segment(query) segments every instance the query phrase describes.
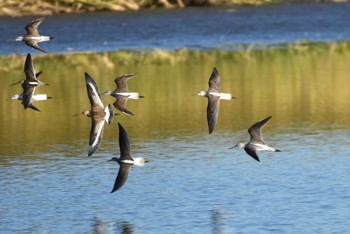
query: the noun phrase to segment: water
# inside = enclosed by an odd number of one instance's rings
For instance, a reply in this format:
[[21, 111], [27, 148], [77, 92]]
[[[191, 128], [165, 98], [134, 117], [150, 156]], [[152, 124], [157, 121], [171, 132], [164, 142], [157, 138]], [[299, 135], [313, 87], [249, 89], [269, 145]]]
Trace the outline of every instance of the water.
[[[142, 61], [119, 63], [120, 53], [53, 56], [33, 56], [35, 68], [42, 71], [41, 80], [51, 85], [36, 89], [51, 96], [52, 100], [36, 103], [41, 113], [26, 109], [17, 101], [4, 101], [21, 90], [20, 86], [7, 86], [23, 78], [23, 57], [18, 57], [19, 63], [9, 70], [0, 69], [2, 79], [0, 109], [0, 173], [1, 200], [0, 227], [2, 233], [113, 233], [347, 233], [350, 215], [349, 182], [349, 115], [350, 92], [347, 86], [350, 54], [348, 49], [340, 52], [329, 50], [316, 52], [311, 50], [299, 53], [254, 51], [248, 54], [218, 52], [202, 52], [201, 57], [194, 54], [176, 62], [149, 62], [150, 53]], [[128, 101], [128, 107], [136, 116], [118, 115], [111, 125], [106, 125], [102, 145], [92, 157], [86, 157], [91, 120], [83, 116], [71, 116], [89, 107], [83, 72], [88, 72], [97, 82], [101, 91], [114, 88], [113, 78], [124, 73], [134, 73], [138, 76], [128, 82], [130, 91], [139, 91], [146, 98]], [[150, 161], [143, 167], [134, 167], [125, 185], [117, 192], [110, 194], [119, 167], [116, 163], [105, 161], [119, 154], [117, 121], [123, 125], [131, 138], [132, 152], [135, 157], [143, 157]], [[206, 88], [213, 66], [217, 66], [221, 79], [222, 92], [232, 92], [236, 100], [221, 102], [219, 119], [213, 134], [208, 135], [205, 111], [206, 99], [191, 95]], [[261, 163], [256, 162], [242, 150], [227, 148], [250, 139], [247, 130], [253, 123], [270, 115], [273, 117], [262, 130], [267, 145], [281, 149], [281, 153], [259, 152]], [[324, 6], [331, 6], [338, 10], [349, 5], [300, 5], [290, 7], [291, 13], [297, 8], [320, 9]], [[280, 9], [278, 5], [265, 8], [242, 8], [243, 11], [259, 12], [263, 9]], [[105, 104], [114, 102], [111, 97], [104, 97]], [[46, 43], [44, 48], [50, 49], [51, 43]], [[164, 11], [149, 13], [157, 16]], [[346, 28], [341, 35], [350, 33]], [[106, 60], [114, 64], [108, 67]], [[97, 45], [92, 50], [100, 50]], [[119, 15], [105, 14], [110, 17]]]
[[[258, 44], [269, 45], [299, 41], [321, 41], [326, 42], [338, 40], [350, 40], [350, 34], [348, 28], [350, 4], [298, 4], [294, 5], [277, 5], [258, 7], [224, 8], [192, 8], [176, 10], [154, 10], [133, 12], [79, 14], [51, 16], [40, 25], [40, 33], [55, 37], [54, 41], [41, 43], [41, 47], [52, 53], [64, 53], [86, 51], [113, 51], [123, 49], [145, 49], [152, 48], [175, 49], [179, 48], [202, 49], [218, 48], [225, 49], [235, 49], [242, 44]], [[18, 36], [25, 33], [24, 26], [35, 18], [34, 16], [17, 18], [2, 17], [0, 28], [0, 54], [18, 53], [25, 54], [29, 52], [34, 53], [33, 49], [28, 48], [21, 43], [12, 41]]]

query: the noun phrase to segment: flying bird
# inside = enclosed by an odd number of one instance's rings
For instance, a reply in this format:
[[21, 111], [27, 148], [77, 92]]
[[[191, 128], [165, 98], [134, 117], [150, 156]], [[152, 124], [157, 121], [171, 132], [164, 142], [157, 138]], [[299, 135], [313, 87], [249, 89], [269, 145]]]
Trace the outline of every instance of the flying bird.
[[38, 31], [38, 27], [46, 18], [47, 17], [42, 17], [40, 18], [39, 18], [26, 25], [25, 29], [27, 32], [27, 34], [23, 36], [20, 36], [16, 38], [16, 41], [22, 41], [29, 46], [42, 52], [47, 53], [47, 52], [38, 46], [38, 43], [45, 41], [48, 41], [54, 38], [50, 36], [44, 36], [40, 35]]
[[138, 94], [140, 93], [134, 92], [129, 92], [127, 84], [127, 81], [135, 76], [134, 74], [126, 74], [119, 77], [118, 77], [114, 80], [117, 86], [117, 88], [113, 91], [108, 90], [102, 94], [107, 95], [109, 95], [117, 99], [113, 104], [115, 107], [117, 109], [124, 113], [131, 115], [134, 115], [134, 113], [127, 109], [126, 104], [128, 99], [134, 99], [145, 98], [142, 96]]
[[97, 149], [100, 145], [102, 140], [104, 125], [105, 120], [109, 124], [111, 123], [114, 116], [113, 111], [111, 106], [109, 104], [105, 109], [96, 83], [89, 74], [85, 73], [85, 80], [87, 89], [87, 93], [90, 101], [91, 106], [91, 110], [83, 111], [82, 114], [91, 118], [92, 120], [92, 124], [90, 134], [89, 145], [88, 156], [91, 156]]
[[[30, 54], [28, 54], [25, 61], [24, 71], [25, 73], [26, 79], [19, 82], [17, 83], [21, 83], [23, 89], [23, 93], [18, 96], [21, 96], [19, 100], [22, 100], [22, 104], [23, 104], [25, 109], [30, 108], [34, 110], [39, 111], [39, 109], [34, 106], [33, 102], [37, 99], [32, 97], [35, 96], [35, 90], [37, 86], [47, 85], [37, 79], [37, 74], [35, 71], [33, 62]], [[41, 73], [42, 72], [37, 73], [40, 75]]]
[[216, 68], [214, 66], [214, 68], [208, 83], [209, 87], [208, 91], [201, 91], [197, 93], [197, 95], [206, 97], [208, 98], [207, 113], [207, 118], [209, 133], [210, 134], [212, 133], [214, 129], [217, 122], [219, 111], [220, 99], [226, 100], [230, 100], [235, 98], [229, 93], [222, 93], [220, 90], [220, 77]]
[[271, 116], [268, 117], [252, 125], [248, 130], [249, 133], [251, 137], [249, 142], [247, 143], [239, 143], [233, 147], [229, 149], [236, 148], [243, 148], [246, 152], [249, 155], [256, 160], [260, 162], [259, 158], [256, 151], [266, 151], [281, 152], [281, 151], [272, 147], [265, 145], [261, 131], [263, 127], [271, 117]]
[[125, 183], [128, 177], [128, 175], [133, 165], [142, 166], [147, 162], [144, 158], [140, 157], [136, 158], [131, 157], [130, 143], [128, 135], [126, 131], [123, 126], [119, 123], [118, 122], [119, 130], [119, 138], [120, 156], [119, 158], [115, 157], [107, 161], [114, 161], [118, 163], [120, 167], [119, 168], [118, 174], [116, 178], [114, 186], [111, 192], [112, 193], [116, 191], [122, 187]]

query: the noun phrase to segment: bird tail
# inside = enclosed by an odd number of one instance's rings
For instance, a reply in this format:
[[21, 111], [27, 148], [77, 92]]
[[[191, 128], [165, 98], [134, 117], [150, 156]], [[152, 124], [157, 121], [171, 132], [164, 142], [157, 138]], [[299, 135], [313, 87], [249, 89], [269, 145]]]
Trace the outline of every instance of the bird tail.
[[141, 166], [141, 167], [145, 165], [144, 164], [148, 162], [148, 161], [141, 157], [137, 157], [139, 158], [134, 158], [134, 165]]
[[139, 93], [135, 92], [130, 92], [128, 98], [132, 99], [136, 99], [143, 98], [143, 96], [140, 96]]
[[114, 115], [113, 110], [111, 105], [109, 104], [105, 109], [105, 121], [109, 124], [111, 123], [114, 117]]
[[283, 152], [281, 150], [275, 149], [275, 152]]
[[227, 100], [231, 100], [232, 99], [232, 95], [229, 93], [220, 93], [220, 99]]
[[47, 96], [47, 94], [36, 94], [31, 97], [36, 101], [39, 101], [46, 100], [50, 97]]

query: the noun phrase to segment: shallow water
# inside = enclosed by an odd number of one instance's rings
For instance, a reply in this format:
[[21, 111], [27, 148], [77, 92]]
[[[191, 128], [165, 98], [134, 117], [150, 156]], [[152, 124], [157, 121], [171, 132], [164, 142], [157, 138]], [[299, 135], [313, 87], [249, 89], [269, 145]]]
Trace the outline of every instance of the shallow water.
[[[309, 49], [304, 52], [286, 51], [253, 51], [248, 53], [211, 51], [191, 54], [184, 60], [148, 62], [153, 53], [143, 55], [146, 59], [134, 62], [119, 63], [120, 53], [55, 56], [33, 56], [35, 69], [44, 71], [40, 78], [50, 86], [37, 88], [38, 93], [46, 93], [54, 99], [35, 104], [42, 111], [24, 110], [20, 102], [4, 100], [22, 91], [20, 86], [8, 86], [24, 77], [22, 65], [11, 70], [0, 69], [2, 83], [0, 95], [0, 185], [2, 189], [0, 203], [0, 233], [302, 233], [347, 233], [350, 216], [349, 182], [350, 152], [349, 116], [350, 92], [348, 87], [350, 52], [346, 49], [339, 51], [335, 49], [317, 50]], [[93, 156], [87, 158], [87, 147], [91, 121], [84, 116], [72, 117], [89, 106], [83, 72], [88, 72], [97, 82], [101, 91], [114, 88], [113, 79], [119, 74], [136, 73], [136, 77], [129, 81], [129, 90], [140, 92], [146, 98], [128, 101], [128, 106], [136, 116], [117, 115], [111, 125], [106, 125], [102, 144]], [[117, 192], [110, 194], [119, 166], [106, 160], [119, 155], [117, 121], [123, 125], [131, 138], [132, 152], [135, 157], [143, 157], [150, 161], [145, 167], [134, 167], [125, 185]], [[219, 70], [222, 91], [231, 93], [238, 99], [221, 102], [219, 119], [213, 134], [208, 135], [205, 111], [206, 99], [194, 95], [198, 90], [207, 90], [207, 82], [214, 66]], [[250, 139], [246, 128], [269, 115], [273, 117], [263, 129], [265, 143], [279, 149], [282, 153], [259, 152], [261, 163], [256, 162], [242, 150], [227, 148]], [[111, 97], [103, 97], [105, 104], [114, 102]]]
[[[306, 53], [294, 54], [253, 52], [249, 58], [233, 56], [229, 59], [215, 60], [215, 55], [207, 55], [205, 60], [190, 63], [184, 62], [175, 64], [161, 63], [121, 65], [111, 68], [100, 66], [67, 66], [68, 71], [56, 70], [66, 62], [54, 57], [47, 64], [45, 57], [34, 58], [35, 66], [44, 71], [41, 80], [51, 84], [37, 89], [52, 96], [52, 100], [35, 103], [42, 113], [24, 109], [18, 101], [2, 101], [1, 105], [0, 170], [1, 199], [0, 228], [4, 233], [71, 233], [94, 232], [102, 229], [107, 233], [121, 233], [128, 230], [132, 233], [299, 233], [304, 231], [328, 233], [339, 233], [348, 231], [349, 209], [349, 123], [349, 89], [344, 85], [348, 79], [350, 53]], [[128, 107], [135, 112], [135, 116], [118, 115], [112, 124], [105, 126], [104, 138], [101, 146], [93, 156], [87, 158], [87, 147], [91, 121], [84, 117], [71, 116], [89, 107], [84, 80], [83, 71], [89, 71], [102, 90], [114, 87], [113, 79], [118, 74], [135, 72], [138, 76], [129, 81], [129, 90], [140, 92], [145, 98], [141, 100], [129, 100]], [[133, 155], [151, 160], [145, 167], [133, 169], [127, 182], [120, 191], [110, 194], [118, 169], [118, 164], [105, 161], [119, 154], [117, 121], [123, 124], [131, 138]], [[205, 113], [206, 99], [192, 95], [202, 89], [206, 89], [214, 60], [221, 76], [222, 91], [232, 93], [238, 99], [221, 102], [219, 121], [213, 134], [208, 135]], [[282, 150], [282, 153], [260, 152], [261, 163], [256, 162], [241, 150], [229, 150], [235, 143], [248, 141], [249, 137], [246, 129], [255, 122], [269, 115], [273, 116], [264, 129], [264, 138], [267, 144]], [[10, 84], [22, 77], [22, 71], [15, 73], [8, 71], [0, 74]], [[2, 100], [20, 91], [21, 87], [9, 87], [3, 85]], [[76, 60], [92, 55], [72, 55]], [[112, 103], [113, 99], [105, 96], [104, 103]], [[99, 57], [105, 55], [93, 55], [94, 60]], [[55, 71], [49, 76], [46, 71]]]

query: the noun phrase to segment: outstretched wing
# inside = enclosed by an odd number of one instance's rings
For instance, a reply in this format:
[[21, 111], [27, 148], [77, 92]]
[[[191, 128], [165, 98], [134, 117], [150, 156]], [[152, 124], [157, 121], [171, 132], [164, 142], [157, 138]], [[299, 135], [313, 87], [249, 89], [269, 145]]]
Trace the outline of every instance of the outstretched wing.
[[34, 40], [31, 40], [29, 41], [24, 42], [29, 46], [40, 51], [44, 52], [45, 53], [49, 53], [40, 47], [38, 45], [39, 42]]
[[249, 155], [256, 160], [260, 162], [260, 161], [255, 149], [247, 147], [244, 148], [244, 149], [248, 155]]
[[259, 142], [263, 144], [265, 144], [263, 140], [263, 135], [262, 137], [261, 130], [262, 128], [267, 122], [271, 117], [271, 116], [268, 117], [252, 125], [248, 130], [249, 133], [251, 137], [250, 141]]
[[27, 35], [34, 36], [40, 36], [40, 35], [37, 28], [45, 19], [47, 17], [43, 17], [39, 18], [26, 25], [25, 30], [27, 31]]
[[127, 80], [130, 79], [136, 75], [133, 74], [126, 74], [118, 77], [114, 80], [117, 86], [117, 87], [115, 91], [116, 92], [128, 92]]
[[218, 73], [216, 68], [214, 66], [214, 68], [208, 83], [209, 85], [209, 90], [207, 91], [211, 92], [215, 92], [220, 93], [220, 77]]
[[118, 94], [117, 99], [113, 104], [116, 108], [122, 112], [123, 112], [130, 115], [134, 115], [131, 111], [126, 108], [126, 105], [128, 98], [124, 96], [120, 95], [119, 96]]
[[36, 74], [33, 63], [30, 53], [28, 53], [26, 58], [24, 67], [24, 71], [26, 78], [26, 80], [36, 80], [37, 78], [36, 79]]
[[122, 187], [125, 183], [128, 177], [129, 171], [131, 170], [132, 166], [131, 164], [123, 163], [119, 163], [120, 165], [119, 171], [115, 181], [114, 186], [111, 192], [112, 193], [116, 191]]
[[104, 107], [98, 88], [98, 87], [96, 83], [93, 79], [89, 74], [85, 73], [85, 79], [87, 90], [87, 91], [91, 106], [93, 106], [97, 105], [101, 107], [101, 108], [105, 108]]
[[[25, 109], [27, 109], [32, 103], [32, 97], [35, 91], [35, 86], [28, 84], [28, 82], [24, 82], [22, 85], [23, 89], [24, 89], [23, 94], [23, 99], [22, 103], [23, 103]], [[32, 109], [34, 109], [33, 107]]]
[[120, 160], [128, 160], [133, 161], [133, 158], [131, 157], [130, 148], [130, 141], [127, 133], [123, 126], [119, 123], [118, 122], [119, 132], [119, 138], [120, 156]]
[[219, 110], [219, 103], [220, 105], [219, 97], [217, 96], [209, 95], [208, 98], [207, 115], [207, 119], [209, 131], [209, 134], [211, 134], [214, 129], [218, 118]]
[[104, 124], [104, 119], [93, 119], [92, 117], [92, 124], [90, 133], [89, 146], [88, 156], [90, 156], [97, 150], [101, 143], [103, 134]]

